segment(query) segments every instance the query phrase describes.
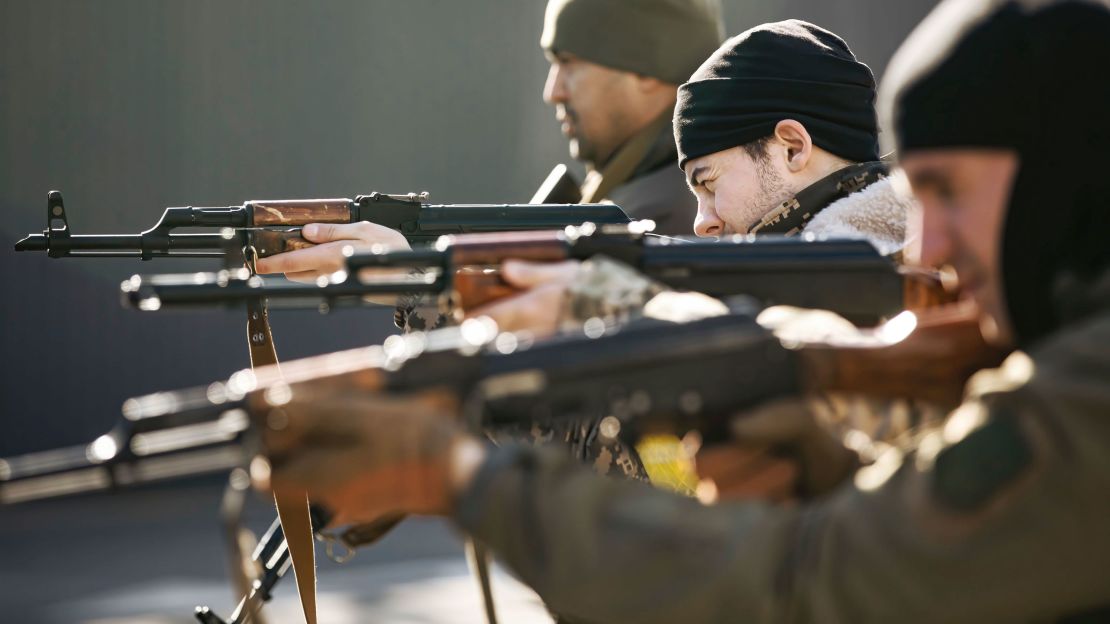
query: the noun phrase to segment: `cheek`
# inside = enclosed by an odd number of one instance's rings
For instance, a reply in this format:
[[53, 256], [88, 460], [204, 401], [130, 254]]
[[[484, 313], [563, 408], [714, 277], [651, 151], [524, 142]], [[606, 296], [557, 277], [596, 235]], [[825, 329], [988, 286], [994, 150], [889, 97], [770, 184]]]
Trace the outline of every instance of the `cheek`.
[[597, 75], [585, 70], [576, 71], [567, 78], [566, 85], [568, 96], [574, 106], [582, 111], [595, 109], [604, 104], [606, 99], [604, 86]]
[[1001, 261], [1001, 256], [998, 243], [1001, 239], [1003, 225], [1000, 211], [984, 209], [985, 206], [990, 206], [992, 201], [1002, 201], [1001, 199], [983, 194], [966, 197], [959, 207], [958, 212], [959, 218], [957, 223], [963, 242], [971, 249], [979, 263], [985, 268], [996, 273]]
[[755, 197], [758, 193], [758, 185], [751, 181], [747, 181], [740, 179], [734, 179], [729, 183], [718, 185], [715, 197], [717, 210], [724, 221], [737, 231], [744, 231], [759, 215], [753, 215], [753, 205]]

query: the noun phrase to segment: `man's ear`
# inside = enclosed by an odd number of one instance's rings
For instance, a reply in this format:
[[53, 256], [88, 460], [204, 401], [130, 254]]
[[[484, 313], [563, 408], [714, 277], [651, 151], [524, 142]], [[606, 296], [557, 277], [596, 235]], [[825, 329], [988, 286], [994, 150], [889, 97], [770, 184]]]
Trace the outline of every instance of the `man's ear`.
[[814, 148], [811, 137], [806, 129], [801, 123], [790, 119], [779, 121], [774, 130], [774, 137], [784, 145], [785, 162], [787, 169], [793, 173], [802, 172], [810, 162]]

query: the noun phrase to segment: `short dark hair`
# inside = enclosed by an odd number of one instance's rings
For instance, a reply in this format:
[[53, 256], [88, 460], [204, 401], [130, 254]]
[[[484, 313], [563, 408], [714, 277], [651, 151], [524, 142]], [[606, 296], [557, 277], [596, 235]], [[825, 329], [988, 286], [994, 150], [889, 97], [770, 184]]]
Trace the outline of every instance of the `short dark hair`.
[[[740, 146], [748, 155], [753, 161], [758, 162], [765, 160], [768, 156], [768, 146], [774, 136], [768, 136], [749, 142]], [[846, 165], [853, 164], [859, 162], [834, 154], [831, 155], [843, 162]]]
[[748, 155], [754, 161], [760, 161], [766, 159], [767, 155], [767, 147], [772, 137], [766, 136], [744, 144], [740, 146]]

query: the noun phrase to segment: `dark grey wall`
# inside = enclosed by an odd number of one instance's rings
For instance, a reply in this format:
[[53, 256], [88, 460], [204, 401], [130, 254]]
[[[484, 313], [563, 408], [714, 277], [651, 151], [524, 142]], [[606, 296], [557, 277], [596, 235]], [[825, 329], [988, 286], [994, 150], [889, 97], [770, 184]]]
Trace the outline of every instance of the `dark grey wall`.
[[[75, 232], [136, 232], [148, 226], [168, 205], [229, 205], [255, 198], [349, 196], [365, 192], [427, 190], [440, 202], [524, 201], [553, 164], [566, 158], [565, 145], [540, 94], [547, 66], [537, 46], [543, 7], [539, 0], [269, 1], [6, 0], [0, 4], [0, 266], [4, 289], [0, 333], [0, 455], [83, 441], [111, 426], [125, 397], [149, 391], [205, 383], [247, 365], [241, 318], [234, 313], [142, 314], [118, 307], [117, 284], [133, 272], [210, 269], [208, 262], [141, 264], [123, 260], [54, 260], [10, 251], [16, 237], [43, 228], [46, 191], [62, 189]], [[730, 34], [764, 21], [794, 17], [809, 19], [840, 33], [878, 73], [907, 32], [932, 6], [933, 0], [749, 0], [725, 2]], [[278, 313], [274, 323], [279, 354], [288, 358], [381, 340], [390, 330], [387, 312], [350, 311], [321, 318], [313, 313]]]

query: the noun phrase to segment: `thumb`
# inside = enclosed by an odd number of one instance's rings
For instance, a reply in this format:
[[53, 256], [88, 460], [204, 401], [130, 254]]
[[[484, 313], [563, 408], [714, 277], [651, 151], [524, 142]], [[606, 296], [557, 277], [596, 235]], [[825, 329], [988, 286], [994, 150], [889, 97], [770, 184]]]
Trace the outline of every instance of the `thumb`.
[[505, 260], [502, 269], [502, 275], [505, 281], [511, 285], [521, 289], [526, 289], [548, 283], [568, 283], [572, 281], [577, 272], [580, 262], [574, 260], [570, 260], [554, 263], [541, 263], [517, 260]]

